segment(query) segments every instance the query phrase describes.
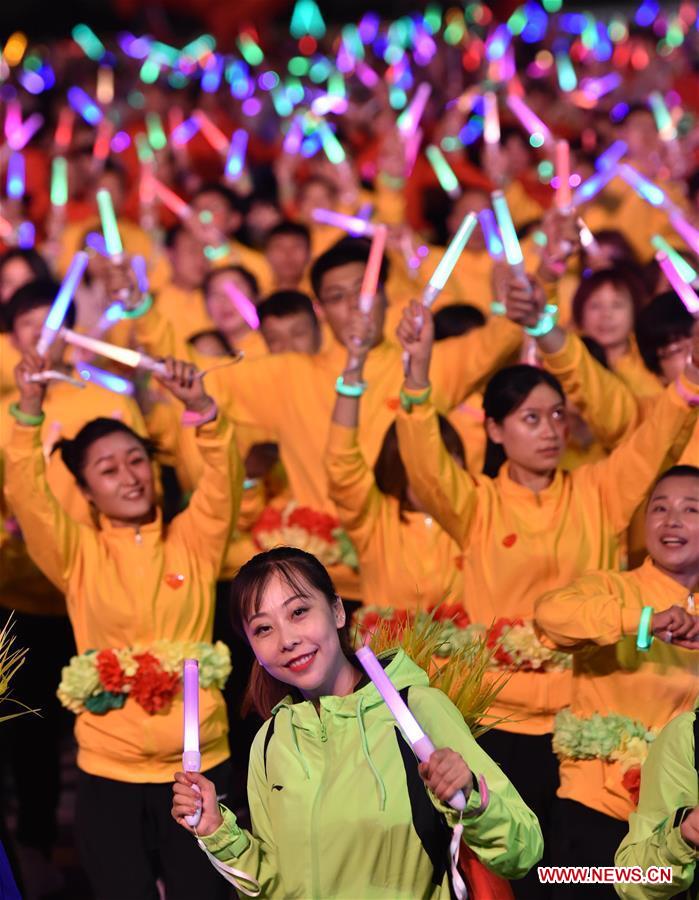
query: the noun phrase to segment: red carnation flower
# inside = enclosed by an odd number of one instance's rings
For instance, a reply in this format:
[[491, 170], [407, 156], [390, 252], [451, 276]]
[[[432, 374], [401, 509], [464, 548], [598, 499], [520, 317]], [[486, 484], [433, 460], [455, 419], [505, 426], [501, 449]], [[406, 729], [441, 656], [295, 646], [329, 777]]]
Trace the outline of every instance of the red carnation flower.
[[310, 534], [317, 536], [329, 543], [334, 542], [333, 530], [339, 526], [339, 520], [328, 514], [316, 511], [308, 507], [296, 507], [291, 513], [288, 518], [288, 525], [300, 527]]
[[452, 620], [457, 628], [466, 628], [470, 623], [470, 618], [464, 609], [459, 604], [445, 604], [443, 603], [433, 607], [428, 611], [432, 614], [435, 621], [445, 621]]
[[512, 619], [504, 618], [498, 618], [488, 632], [486, 642], [488, 648], [495, 648], [494, 658], [500, 664], [506, 666], [510, 666], [514, 664], [514, 660], [510, 654], [504, 649], [500, 641], [506, 629], [516, 626], [520, 626], [524, 624], [521, 618]]
[[633, 766], [625, 772], [622, 778], [622, 786], [628, 791], [635, 806], [638, 805], [640, 791], [641, 775], [641, 766]]
[[123, 671], [116, 655], [112, 649], [106, 649], [98, 652], [96, 656], [96, 664], [101, 684], [106, 691], [117, 693], [123, 692], [126, 679]]
[[263, 511], [252, 529], [253, 537], [260, 533], [279, 530], [283, 524], [281, 511], [274, 507], [268, 506]]
[[163, 670], [158, 660], [149, 651], [134, 657], [138, 663], [138, 668], [133, 680], [131, 695], [147, 713], [152, 715], [169, 707], [180, 686], [180, 677], [178, 673], [168, 673]]

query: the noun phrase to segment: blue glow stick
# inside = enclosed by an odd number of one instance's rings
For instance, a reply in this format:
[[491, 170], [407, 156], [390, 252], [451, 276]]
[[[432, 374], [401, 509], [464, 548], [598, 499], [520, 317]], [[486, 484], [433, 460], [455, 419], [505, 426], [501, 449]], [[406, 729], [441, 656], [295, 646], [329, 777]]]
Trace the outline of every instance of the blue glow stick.
[[618, 173], [636, 192], [640, 197], [650, 204], [656, 207], [662, 207], [667, 205], [667, 198], [663, 191], [656, 185], [628, 164], [623, 163], [618, 166]]
[[481, 227], [489, 255], [495, 260], [499, 261], [504, 259], [504, 248], [495, 217], [492, 209], [484, 209], [478, 213], [478, 220]]
[[132, 382], [115, 374], [93, 366], [88, 364], [80, 363], [78, 367], [78, 373], [84, 381], [97, 385], [117, 394], [130, 396], [134, 394], [134, 386]]
[[424, 289], [422, 297], [422, 305], [430, 307], [439, 294], [443, 289], [452, 273], [454, 268], [474, 230], [478, 220], [475, 213], [469, 212], [464, 218]]
[[96, 126], [103, 120], [103, 113], [85, 91], [81, 87], [73, 86], [68, 89], [67, 94], [67, 98], [70, 105], [89, 125]]
[[24, 196], [25, 190], [25, 163], [24, 158], [21, 152], [12, 152], [9, 157], [7, 169], [7, 177], [6, 192], [8, 197], [12, 199], [20, 199]]
[[194, 117], [189, 117], [180, 123], [171, 133], [171, 140], [175, 146], [181, 146], [187, 143], [200, 129], [199, 123]]
[[34, 247], [35, 243], [36, 233], [34, 224], [29, 221], [22, 221], [18, 227], [17, 232], [17, 237], [18, 247], [21, 249], [30, 249]]
[[241, 176], [244, 168], [249, 135], [244, 129], [238, 129], [233, 134], [231, 140], [225, 167], [225, 174], [228, 179], [235, 180]]
[[109, 257], [103, 235], [96, 232], [89, 232], [85, 240], [86, 247], [104, 257]]
[[132, 258], [132, 269], [136, 277], [138, 286], [141, 293], [148, 293], [150, 288], [145, 258], [140, 255], [134, 255]]
[[580, 185], [576, 189], [573, 194], [573, 207], [588, 201], [594, 197], [610, 182], [617, 176], [617, 167], [613, 167], [597, 173], [593, 175]]
[[80, 250], [74, 257], [45, 320], [37, 346], [38, 355], [44, 356], [61, 329], [69, 307], [79, 283], [85, 271], [88, 261], [88, 254]]
[[595, 169], [600, 172], [609, 170], [614, 168], [626, 154], [629, 146], [623, 140], [616, 140], [601, 154], [600, 154], [595, 162]]
[[507, 201], [502, 191], [494, 191], [491, 196], [493, 208], [502, 239], [506, 259], [509, 265], [519, 273], [523, 273], [523, 255], [513, 222]]

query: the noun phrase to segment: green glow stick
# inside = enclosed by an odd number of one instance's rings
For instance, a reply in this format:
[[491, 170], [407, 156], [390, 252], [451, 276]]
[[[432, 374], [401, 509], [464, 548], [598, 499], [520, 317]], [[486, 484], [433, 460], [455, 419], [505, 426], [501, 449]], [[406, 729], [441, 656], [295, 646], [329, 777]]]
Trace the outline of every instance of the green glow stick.
[[340, 142], [334, 133], [327, 124], [326, 122], [322, 121], [319, 126], [319, 130], [323, 149], [329, 161], [334, 165], [338, 165], [346, 161], [346, 154]]
[[160, 117], [156, 112], [148, 112], [145, 117], [148, 140], [153, 150], [160, 150], [165, 148], [167, 144], [167, 138], [164, 131]]
[[654, 235], [651, 240], [652, 245], [656, 250], [664, 252], [668, 256], [681, 279], [687, 284], [691, 284], [697, 279], [698, 274], [688, 262], [682, 257], [680, 253], [671, 246], [664, 238], [659, 235]]
[[458, 198], [461, 194], [461, 189], [457, 177], [440, 149], [434, 145], [429, 145], [425, 151], [427, 158], [431, 165], [443, 190], [452, 198]]
[[496, 191], [491, 194], [492, 205], [500, 231], [507, 261], [510, 266], [517, 270], [522, 270], [523, 262], [523, 255], [513, 222], [507, 201], [502, 191]]
[[135, 141], [138, 158], [141, 164], [148, 164], [153, 163], [155, 159], [152, 148], [145, 134], [140, 132], [135, 136]]
[[96, 61], [101, 59], [106, 52], [106, 48], [101, 41], [88, 25], [84, 24], [77, 24], [72, 30], [71, 34], [73, 39], [81, 48], [88, 58]]
[[262, 50], [252, 37], [248, 34], [241, 34], [237, 42], [241, 53], [246, 62], [251, 66], [256, 66], [261, 64], [264, 60], [264, 55]]
[[663, 97], [659, 91], [654, 91], [649, 94], [648, 100], [656, 125], [659, 135], [664, 142], [674, 140], [677, 136], [677, 131]]
[[108, 190], [104, 189], [97, 190], [96, 196], [107, 253], [112, 258], [120, 257], [123, 253], [123, 247], [114, 210], [111, 196]]
[[52, 206], [57, 207], [65, 207], [68, 200], [68, 183], [67, 162], [64, 157], [56, 156], [52, 162], [50, 196]]

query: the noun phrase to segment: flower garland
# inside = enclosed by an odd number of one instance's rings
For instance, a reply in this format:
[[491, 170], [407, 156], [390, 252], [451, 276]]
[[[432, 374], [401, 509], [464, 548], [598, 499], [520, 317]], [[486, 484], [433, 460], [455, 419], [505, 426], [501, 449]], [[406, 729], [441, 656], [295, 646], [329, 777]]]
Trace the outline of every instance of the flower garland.
[[199, 660], [200, 687], [223, 687], [231, 670], [230, 649], [220, 640], [214, 645], [204, 642], [174, 642], [162, 640], [147, 647], [137, 646], [120, 649], [91, 650], [71, 658], [69, 665], [63, 668], [57, 695], [63, 706], [77, 714], [85, 711], [100, 714], [123, 707], [129, 695], [150, 715], [167, 710], [181, 687], [183, 659], [194, 658]]
[[279, 546], [290, 546], [305, 550], [315, 556], [327, 567], [341, 562], [354, 569], [358, 569], [358, 561], [356, 551], [347, 535], [340, 526], [338, 519], [328, 514], [301, 506], [292, 501], [282, 509], [271, 506], [266, 507], [251, 530], [256, 544], [263, 551]]
[[641, 767], [647, 756], [650, 743], [654, 742], [658, 729], [649, 729], [642, 723], [629, 717], [617, 714], [602, 715], [598, 714], [585, 718], [576, 715], [567, 707], [557, 714], [554, 722], [553, 750], [560, 758], [583, 759], [601, 759], [605, 761], [618, 763], [622, 774], [622, 785], [630, 794], [634, 804], [638, 803]]
[[435, 655], [445, 658], [479, 640], [485, 639], [487, 647], [493, 650], [489, 668], [510, 671], [548, 671], [569, 669], [573, 663], [570, 655], [549, 649], [539, 642], [532, 624], [520, 619], [498, 618], [490, 628], [470, 622], [468, 615], [461, 606], [440, 603], [425, 611], [413, 611], [367, 606], [358, 609], [354, 619], [361, 639], [368, 633], [372, 633], [379, 624], [390, 629], [398, 639], [403, 630], [412, 623], [421, 624], [429, 618], [439, 622], [441, 627], [441, 643]]

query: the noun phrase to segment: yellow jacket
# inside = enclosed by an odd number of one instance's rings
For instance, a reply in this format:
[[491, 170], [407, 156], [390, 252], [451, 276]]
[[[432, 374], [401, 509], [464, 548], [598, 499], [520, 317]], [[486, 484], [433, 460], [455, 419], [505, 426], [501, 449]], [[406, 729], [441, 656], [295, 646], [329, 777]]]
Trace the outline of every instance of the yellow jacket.
[[15, 348], [11, 342], [9, 334], [5, 333], [0, 333], [0, 398], [4, 397], [5, 394], [10, 393], [15, 389], [14, 369], [21, 360], [21, 355]]
[[[241, 468], [233, 446], [233, 426], [222, 417], [198, 429], [198, 443], [206, 467], [188, 508], [164, 528], [159, 512], [154, 521], [137, 529], [114, 527], [102, 518], [99, 529], [78, 524], [64, 512], [47, 485], [39, 428], [15, 425], [6, 452], [7, 497], [25, 536], [29, 552], [43, 573], [65, 594], [78, 652], [152, 644], [157, 640], [184, 641], [211, 641], [215, 598], [215, 586], [240, 501]], [[169, 782], [182, 757], [182, 701], [179, 693], [167, 714], [149, 715], [134, 700], [103, 715], [81, 712], [75, 721], [79, 768], [91, 774], [127, 782]], [[205, 690], [200, 697], [202, 768], [206, 770], [228, 757], [226, 712], [222, 696], [218, 690]]]
[[[648, 652], [637, 651], [635, 644], [642, 608], [651, 605], [658, 612], [675, 605], [694, 611], [694, 599], [684, 586], [656, 568], [648, 557], [641, 567], [630, 572], [596, 572], [584, 575], [568, 586], [546, 594], [536, 602], [536, 624], [555, 647], [574, 653], [571, 711], [578, 717], [618, 714], [643, 723], [648, 729], [659, 730], [678, 713], [693, 709], [699, 689], [699, 654], [656, 640]], [[621, 782], [623, 771], [619, 761], [563, 757], [560, 763], [561, 785], [557, 794], [619, 819], [627, 819], [634, 808], [630, 795]]]
[[[441, 442], [435, 408], [431, 403], [413, 407], [410, 414], [401, 409], [397, 418], [399, 444], [411, 487], [423, 505], [464, 550], [465, 607], [472, 621], [487, 626], [499, 617], [533, 619], [535, 600], [547, 591], [565, 584], [589, 569], [609, 569], [619, 566], [620, 536], [660, 470], [668, 445], [678, 436], [693, 413], [673, 385], [667, 389], [645, 422], [605, 460], [567, 472], [558, 470], [551, 485], [537, 494], [511, 480], [507, 462], [494, 480], [484, 476], [475, 479], [452, 460]], [[543, 734], [552, 730], [553, 714], [569, 702], [571, 677], [568, 671], [516, 671], [496, 699], [490, 711], [496, 716], [513, 716], [502, 728], [518, 733]], [[687, 390], [696, 391], [699, 387], [686, 382]]]
[[368, 467], [359, 448], [357, 429], [332, 424], [325, 461], [329, 482], [329, 495], [335, 504], [341, 524], [351, 539], [359, 558], [362, 599], [366, 604], [412, 610], [428, 608], [442, 601], [461, 603], [463, 593], [463, 581], [460, 569], [460, 549], [449, 535], [429, 516], [419, 512], [404, 512], [401, 519], [398, 499], [381, 493], [376, 483], [373, 471]]

